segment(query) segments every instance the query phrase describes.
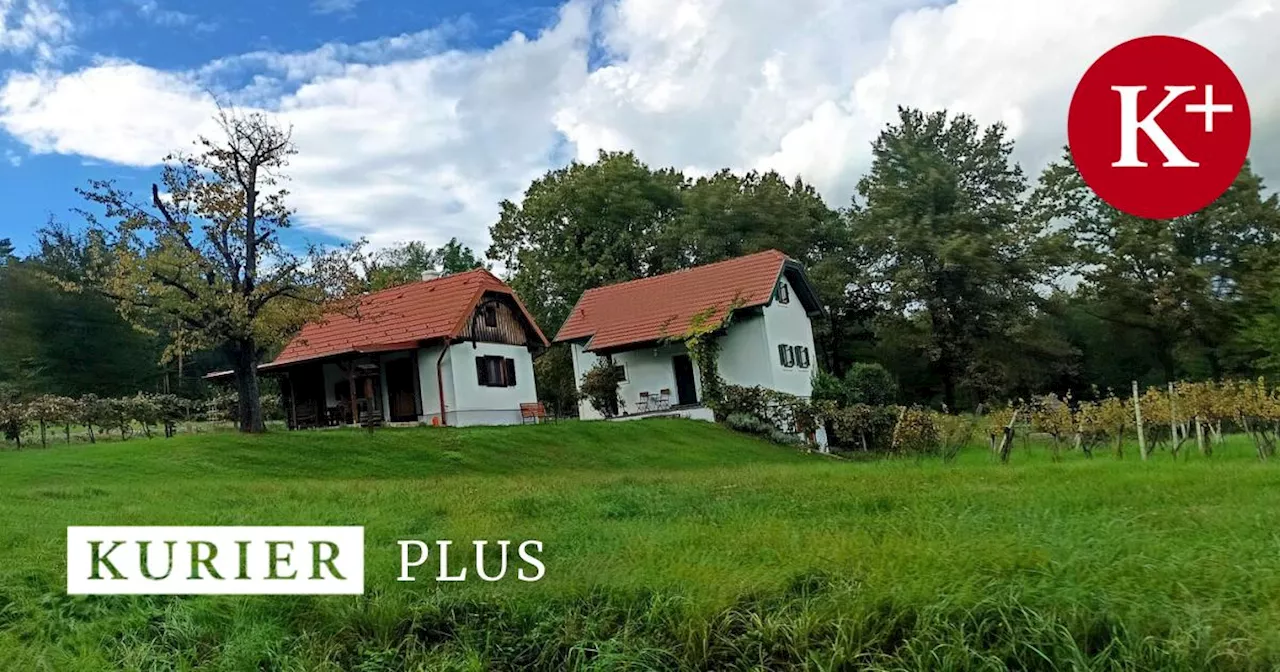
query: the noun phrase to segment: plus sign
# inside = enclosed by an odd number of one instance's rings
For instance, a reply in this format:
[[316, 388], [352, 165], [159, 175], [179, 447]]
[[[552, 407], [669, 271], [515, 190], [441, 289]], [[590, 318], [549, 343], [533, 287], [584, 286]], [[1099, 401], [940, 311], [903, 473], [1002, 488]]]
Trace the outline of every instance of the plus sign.
[[1225, 113], [1233, 112], [1233, 105], [1229, 104], [1214, 105], [1213, 100], [1213, 85], [1205, 85], [1205, 100], [1203, 104], [1187, 104], [1184, 110], [1188, 113], [1197, 113], [1205, 115], [1205, 132], [1213, 132], [1213, 115], [1220, 112]]

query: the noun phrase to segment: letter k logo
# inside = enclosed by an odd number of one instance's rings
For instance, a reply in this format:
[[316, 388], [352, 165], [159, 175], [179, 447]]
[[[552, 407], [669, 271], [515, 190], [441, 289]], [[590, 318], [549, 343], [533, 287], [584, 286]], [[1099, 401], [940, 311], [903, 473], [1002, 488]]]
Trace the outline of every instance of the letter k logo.
[[1121, 151], [1119, 160], [1112, 163], [1112, 167], [1137, 168], [1144, 168], [1149, 165], [1140, 159], [1138, 153], [1138, 132], [1141, 131], [1147, 135], [1165, 157], [1164, 167], [1198, 168], [1200, 163], [1189, 160], [1169, 137], [1159, 124], [1157, 118], [1167, 107], [1183, 94], [1195, 90], [1196, 86], [1169, 86], [1163, 87], [1168, 93], [1161, 103], [1142, 120], [1138, 120], [1138, 95], [1149, 87], [1143, 86], [1111, 86], [1112, 90], [1120, 94]]
[[1247, 157], [1251, 132], [1248, 102], [1240, 83], [1228, 65], [1205, 47], [1180, 37], [1154, 36], [1127, 41], [1105, 53], [1090, 66], [1075, 89], [1068, 116], [1068, 140], [1071, 157], [1081, 177], [1103, 202], [1127, 214], [1150, 219], [1173, 219], [1199, 211], [1219, 198], [1235, 181]]

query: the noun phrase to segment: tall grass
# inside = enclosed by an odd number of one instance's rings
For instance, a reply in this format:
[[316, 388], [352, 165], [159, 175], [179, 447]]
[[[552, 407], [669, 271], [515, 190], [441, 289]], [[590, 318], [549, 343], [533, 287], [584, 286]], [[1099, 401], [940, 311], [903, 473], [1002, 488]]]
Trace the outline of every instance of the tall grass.
[[[1255, 459], [1247, 442], [1234, 440], [1209, 459], [1130, 461], [1072, 456], [1055, 465], [1043, 445], [1017, 446], [1011, 465], [997, 465], [983, 449], [965, 450], [953, 465], [929, 460], [853, 462], [796, 453], [694, 421], [645, 421], [463, 430], [424, 429], [194, 436], [0, 454], [0, 666], [25, 670], [135, 670], [790, 669], [1271, 669], [1280, 664], [1280, 582], [1273, 511], [1280, 505], [1280, 474]], [[71, 524], [360, 524], [366, 527], [367, 592], [362, 597], [70, 597], [65, 595], [64, 528]], [[427, 570], [416, 583], [398, 583], [396, 539], [542, 539], [548, 577], [539, 583], [435, 583]]]

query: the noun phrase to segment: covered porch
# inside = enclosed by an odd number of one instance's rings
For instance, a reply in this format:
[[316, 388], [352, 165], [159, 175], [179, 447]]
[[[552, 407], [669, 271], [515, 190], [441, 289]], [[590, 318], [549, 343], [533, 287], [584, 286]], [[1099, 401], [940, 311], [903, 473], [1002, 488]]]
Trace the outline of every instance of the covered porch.
[[259, 372], [279, 379], [283, 406], [290, 429], [300, 429], [337, 426], [378, 426], [391, 423], [417, 423], [423, 413], [419, 372], [418, 347], [411, 348], [391, 348], [353, 352], [338, 356], [298, 362], [262, 365]]
[[678, 343], [654, 344], [640, 348], [600, 353], [595, 353], [598, 359], [607, 359], [619, 368], [622, 378], [618, 387], [619, 404], [614, 419], [620, 419], [674, 415], [688, 417], [700, 409], [709, 416], [710, 412], [702, 404], [702, 392], [700, 376], [685, 346]]

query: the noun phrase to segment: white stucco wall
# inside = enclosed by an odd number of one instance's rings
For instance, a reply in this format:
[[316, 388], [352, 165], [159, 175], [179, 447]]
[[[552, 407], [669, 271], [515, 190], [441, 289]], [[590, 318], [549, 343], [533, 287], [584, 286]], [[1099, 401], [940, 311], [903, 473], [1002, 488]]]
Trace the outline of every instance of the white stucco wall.
[[[447, 424], [455, 426], [510, 424], [519, 424], [521, 420], [519, 408], [521, 403], [537, 403], [537, 398], [532, 356], [526, 346], [489, 343], [467, 343], [451, 345], [445, 360], [445, 377], [451, 379], [451, 388], [447, 383], [445, 400]], [[517, 385], [506, 387], [480, 386], [476, 370], [475, 359], [484, 356], [497, 356], [514, 359]], [[435, 384], [434, 357], [439, 355], [438, 349], [431, 359], [431, 385]], [[433, 408], [438, 415], [438, 403]], [[428, 398], [424, 390], [424, 399]]]
[[[814, 346], [812, 323], [796, 293], [784, 277], [780, 282], [787, 284], [790, 295], [790, 302], [784, 305], [776, 300], [764, 308], [763, 319], [768, 342], [767, 359], [773, 378], [771, 389], [807, 398], [812, 393], [812, 378], [817, 366], [817, 356]], [[810, 354], [810, 367], [784, 367], [779, 359], [778, 348], [780, 344], [807, 347]]]
[[[439, 386], [437, 379], [437, 361], [444, 346], [434, 346], [420, 349], [418, 354], [419, 380], [421, 388], [422, 408], [423, 415], [418, 418], [423, 422], [430, 424], [434, 418], [438, 420], [440, 411]], [[450, 355], [446, 354], [442, 367], [442, 375], [445, 399], [455, 399], [453, 378], [450, 372]]]
[[776, 361], [776, 348], [771, 348], [765, 317], [760, 314], [740, 315], [734, 317], [720, 342], [719, 369], [722, 379], [728, 384], [750, 387], [756, 385], [772, 389], [775, 376], [770, 353]]

